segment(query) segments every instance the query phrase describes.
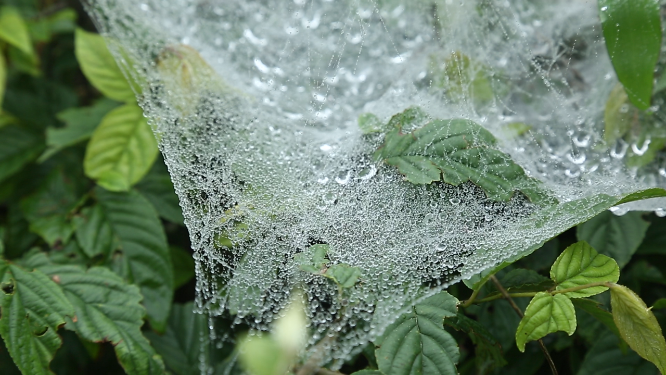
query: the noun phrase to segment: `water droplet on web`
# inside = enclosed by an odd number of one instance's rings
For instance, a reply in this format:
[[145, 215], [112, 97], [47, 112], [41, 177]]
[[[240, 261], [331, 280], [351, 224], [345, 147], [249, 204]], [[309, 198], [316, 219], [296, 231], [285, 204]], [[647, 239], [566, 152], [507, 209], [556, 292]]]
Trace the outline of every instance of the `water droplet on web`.
[[377, 168], [373, 165], [372, 165], [367, 168], [365, 168], [358, 173], [358, 178], [364, 181], [371, 179], [376, 174], [377, 170]]
[[350, 181], [351, 177], [351, 172], [349, 171], [342, 171], [344, 172], [340, 172], [335, 178], [335, 180], [338, 184], [343, 185], [347, 184]]
[[612, 213], [618, 216], [622, 216], [626, 214], [628, 211], [627, 207], [615, 206], [609, 209]]
[[629, 146], [623, 139], [619, 139], [616, 143], [614, 147], [611, 149], [610, 154], [611, 157], [616, 159], [620, 159], [624, 158], [625, 155]]
[[666, 217], [666, 209], [662, 208], [656, 208], [654, 212], [659, 217]]
[[641, 146], [639, 147], [637, 143], [632, 143], [631, 148], [634, 153], [639, 156], [641, 156], [645, 154], [649, 148], [650, 142], [651, 144], [651, 140], [648, 136], [643, 142]]
[[459, 205], [461, 202], [462, 201], [458, 198], [452, 198], [448, 200], [450, 201], [449, 202], [453, 205]]

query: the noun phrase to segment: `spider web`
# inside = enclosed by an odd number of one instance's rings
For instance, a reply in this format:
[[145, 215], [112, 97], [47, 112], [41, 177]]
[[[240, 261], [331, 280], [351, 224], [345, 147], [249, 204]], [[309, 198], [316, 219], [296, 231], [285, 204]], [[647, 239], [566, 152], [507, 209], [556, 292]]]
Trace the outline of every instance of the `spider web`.
[[[327, 336], [333, 338], [327, 359], [336, 367], [380, 334], [409, 304], [538, 246], [566, 229], [595, 215], [603, 194], [614, 197], [648, 187], [664, 185], [663, 158], [640, 170], [625, 167], [627, 151], [644, 152], [645, 141], [604, 146], [603, 111], [607, 97], [618, 81], [606, 53], [594, 1], [507, 1], [291, 0], [187, 0], [159, 1], [99, 0], [89, 7], [122, 67], [136, 84], [139, 100], [154, 129], [180, 199], [197, 263], [197, 304], [201, 310], [259, 330], [267, 330], [296, 287], [306, 292], [310, 328], [309, 348]], [[498, 137], [500, 148], [560, 200], [557, 207], [542, 207], [517, 194], [508, 202], [495, 202], [471, 182], [456, 186], [438, 183], [424, 186], [407, 183], [395, 168], [375, 161], [371, 155], [381, 144], [382, 136], [363, 136], [356, 121], [362, 113], [372, 113], [383, 121], [412, 106], [419, 106], [434, 119], [466, 118], [480, 124]], [[293, 258], [315, 244], [329, 244], [329, 265], [344, 264], [361, 269], [360, 281], [352, 288], [342, 290], [321, 276], [302, 271]], [[652, 201], [637, 208], [659, 210], [660, 202]], [[528, 130], [517, 136], [516, 127]]]

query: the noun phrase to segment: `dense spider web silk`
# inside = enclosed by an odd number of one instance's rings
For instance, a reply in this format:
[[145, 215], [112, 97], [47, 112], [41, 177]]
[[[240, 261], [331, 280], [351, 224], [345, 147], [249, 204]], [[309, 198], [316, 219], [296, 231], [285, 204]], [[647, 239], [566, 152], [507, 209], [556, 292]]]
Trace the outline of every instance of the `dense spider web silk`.
[[[310, 324], [309, 348], [326, 336], [333, 338], [328, 358], [334, 367], [380, 333], [401, 311], [415, 301], [533, 248], [568, 228], [595, 215], [606, 194], [617, 197], [646, 187], [665, 185], [658, 160], [641, 170], [625, 167], [627, 150], [642, 151], [644, 143], [603, 145], [603, 111], [607, 97], [618, 81], [605, 51], [595, 1], [303, 0], [99, 0], [89, 7], [125, 72], [134, 79], [140, 102], [155, 131], [183, 208], [197, 263], [197, 301], [200, 309], [258, 329], [267, 329], [296, 287], [305, 290]], [[500, 147], [559, 200], [559, 205], [546, 207], [533, 204], [517, 192], [509, 202], [494, 202], [475, 184], [418, 186], [405, 181], [395, 168], [375, 161], [372, 157], [383, 136], [362, 136], [356, 120], [363, 113], [372, 113], [384, 121], [411, 106], [418, 106], [434, 118], [466, 118], [477, 122], [498, 137]], [[361, 280], [351, 289], [340, 289], [325, 278], [300, 270], [292, 259], [313, 244], [330, 244], [329, 266], [342, 263], [361, 269]], [[509, 131], [515, 123], [528, 124], [531, 130], [517, 137]], [[642, 208], [658, 209], [652, 201]]]

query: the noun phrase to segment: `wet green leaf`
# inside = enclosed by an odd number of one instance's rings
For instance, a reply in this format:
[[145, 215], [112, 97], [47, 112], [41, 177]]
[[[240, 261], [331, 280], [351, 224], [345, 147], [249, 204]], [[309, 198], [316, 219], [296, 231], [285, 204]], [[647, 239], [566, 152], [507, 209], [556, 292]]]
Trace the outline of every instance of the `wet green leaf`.
[[631, 127], [632, 116], [636, 115], [635, 108], [631, 107], [626, 93], [622, 84], [617, 84], [610, 93], [604, 109], [604, 121], [605, 125], [604, 134], [604, 139], [609, 146], [613, 146], [617, 140], [623, 136]]
[[299, 268], [304, 271], [316, 274], [318, 274], [325, 269], [325, 265], [329, 262], [326, 256], [330, 247], [326, 244], [317, 244], [311, 246], [303, 252], [295, 255], [294, 259]]
[[[612, 258], [598, 253], [589, 245], [585, 241], [580, 241], [568, 247], [557, 259], [551, 268], [550, 273], [551, 279], [557, 283], [556, 290], [561, 290], [597, 282], [616, 282], [619, 278], [619, 268], [616, 262]], [[566, 297], [577, 298], [587, 297], [601, 293], [609, 288], [602, 286], [596, 286], [580, 290], [565, 293]]]
[[387, 129], [386, 128], [379, 118], [373, 114], [369, 113], [365, 113], [360, 115], [358, 119], [358, 124], [363, 134], [379, 133]]
[[352, 288], [358, 281], [362, 274], [360, 268], [350, 266], [346, 264], [336, 264], [327, 269], [324, 275], [325, 276], [331, 279], [342, 288]]
[[525, 344], [529, 341], [537, 340], [552, 332], [563, 331], [569, 335], [573, 334], [576, 328], [576, 319], [574, 307], [570, 299], [566, 295], [558, 294], [553, 296], [546, 292], [542, 292], [536, 294], [528, 306], [516, 332], [516, 343], [518, 348], [521, 352], [525, 352]]
[[471, 100], [478, 104], [482, 104], [490, 101], [494, 98], [493, 89], [487, 72], [487, 68], [479, 63], [474, 61], [466, 55], [459, 52], [454, 52], [449, 56], [442, 60], [439, 56], [432, 56], [430, 60], [430, 69], [434, 76], [433, 85], [439, 88], [443, 88], [451, 99], [457, 102]]

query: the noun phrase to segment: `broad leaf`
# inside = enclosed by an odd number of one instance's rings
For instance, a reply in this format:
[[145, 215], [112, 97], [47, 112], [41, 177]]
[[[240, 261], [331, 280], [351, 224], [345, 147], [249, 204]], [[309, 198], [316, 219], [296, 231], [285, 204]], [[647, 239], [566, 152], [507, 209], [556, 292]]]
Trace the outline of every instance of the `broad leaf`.
[[0, 38], [28, 55], [34, 54], [34, 52], [27, 27], [23, 19], [17, 9], [7, 6], [0, 8]]
[[662, 35], [661, 31], [659, 2], [654, 0], [599, 0], [600, 17], [607, 50], [619, 80], [624, 86], [630, 100], [637, 107], [644, 110], [649, 107], [653, 89], [654, 70], [659, 57]]
[[358, 124], [363, 134], [369, 134], [382, 132], [385, 128], [385, 126], [378, 117], [373, 114], [369, 113], [365, 113], [360, 115], [358, 119]]
[[361, 275], [361, 270], [357, 267], [353, 267], [346, 264], [336, 264], [327, 269], [324, 275], [332, 280], [342, 288], [352, 288], [356, 283], [359, 279]]
[[240, 362], [247, 372], [253, 375], [282, 375], [288, 372], [290, 364], [285, 355], [283, 348], [270, 336], [265, 335], [263, 336], [246, 336], [240, 339], [238, 346]]
[[591, 299], [576, 298], [572, 300], [574, 306], [584, 311], [596, 319], [600, 322], [605, 326], [619, 338], [621, 338], [619, 331], [613, 319], [613, 315], [608, 311], [602, 308], [598, 302]]
[[155, 211], [150, 204], [136, 192], [122, 193], [112, 193], [97, 187], [95, 194], [110, 224], [114, 234], [120, 241], [121, 253], [116, 256], [114, 268], [126, 279], [139, 286], [144, 297], [143, 303], [146, 308], [149, 320], [153, 328], [163, 332], [165, 326], [173, 295], [173, 267], [163, 227]]
[[546, 292], [542, 292], [535, 295], [528, 306], [516, 332], [516, 343], [518, 348], [521, 352], [525, 352], [525, 344], [529, 341], [537, 340], [552, 332], [562, 331], [566, 332], [569, 336], [573, 334], [576, 328], [576, 319], [574, 307], [570, 299], [564, 295], [558, 294], [553, 296]]
[[43, 139], [34, 133], [24, 128], [12, 125], [9, 125], [4, 127], [0, 128], [0, 182], [17, 172], [25, 165], [37, 158], [43, 148]]
[[622, 350], [617, 337], [609, 332], [605, 332], [601, 336], [597, 337], [594, 344], [586, 353], [577, 375], [660, 375], [655, 367], [641, 358], [634, 352], [630, 350]]
[[108, 113], [94, 132], [88, 144], [84, 161], [84, 169], [87, 176], [97, 181], [100, 186], [112, 191], [127, 191], [147, 173], [158, 155], [157, 142], [140, 108], [135, 104], [127, 104]]
[[48, 148], [40, 157], [38, 161], [44, 161], [61, 150], [90, 138], [96, 128], [108, 112], [118, 106], [118, 103], [104, 98], [89, 107], [79, 107], [68, 109], [62, 112], [58, 113], [56, 117], [61, 121], [65, 123], [65, 127], [59, 128], [49, 127], [46, 131], [46, 143]]
[[170, 248], [170, 252], [173, 266], [174, 278], [174, 290], [176, 290], [187, 283], [195, 277], [195, 264], [192, 255], [188, 252], [179, 247], [171, 245]]
[[[557, 259], [551, 268], [550, 273], [550, 277], [557, 285], [556, 290], [561, 290], [597, 282], [606, 282], [615, 283], [619, 278], [619, 268], [617, 264], [613, 259], [598, 253], [584, 241], [580, 241], [568, 247]], [[566, 292], [566, 296], [573, 298], [587, 297], [601, 293], [609, 288], [603, 286], [596, 286], [576, 291]]]
[[136, 286], [126, 284], [118, 275], [103, 267], [94, 267], [86, 271], [76, 266], [42, 266], [41, 270], [46, 273], [61, 286], [65, 295], [75, 308], [77, 320], [67, 323], [66, 328], [74, 330], [84, 339], [94, 342], [109, 342], [113, 345], [120, 363], [128, 374], [145, 375], [164, 374], [164, 366], [161, 359], [141, 332], [145, 311], [140, 302], [143, 297]]
[[376, 355], [380, 371], [387, 375], [448, 374], [457, 374], [456, 365], [459, 358], [459, 351], [455, 340], [443, 327], [444, 318], [456, 316], [457, 299], [445, 292], [441, 292], [412, 307], [410, 312], [403, 314], [392, 324], [388, 327], [381, 338], [376, 341], [377, 346]]
[[20, 267], [0, 260], [0, 314], [0, 333], [11, 356], [22, 373], [31, 375], [50, 374], [49, 365], [56, 351], [61, 345], [62, 341], [57, 332], [58, 327], [66, 323], [65, 316], [74, 317], [75, 313], [74, 308], [57, 285], [43, 273], [39, 271], [28, 272]]
[[506, 365], [507, 363], [503, 356], [502, 347], [494, 336], [480, 323], [469, 318], [459, 311], [455, 318], [449, 318], [445, 319], [445, 324], [450, 326], [457, 330], [462, 331], [468, 334], [475, 348], [475, 362], [478, 373], [483, 374], [487, 373], [492, 370]]
[[91, 258], [101, 255], [107, 256], [118, 246], [116, 237], [114, 236], [113, 229], [101, 205], [97, 204], [96, 205], [82, 209], [80, 213], [72, 219], [75, 229], [76, 238], [84, 253]]
[[82, 71], [95, 88], [96, 88], [107, 97], [118, 101], [131, 103], [136, 101], [135, 94], [117, 64], [113, 56], [108, 49], [105, 41], [100, 35], [77, 29], [75, 35], [75, 52]]
[[175, 374], [180, 375], [198, 374], [202, 357], [208, 364], [209, 355], [208, 351], [209, 339], [208, 316], [194, 313], [194, 307], [192, 302], [183, 305], [173, 304], [165, 333], [161, 335], [148, 331], [146, 335], [157, 352], [161, 355], [169, 369]]
[[179, 204], [179, 200], [174, 190], [174, 187], [167, 169], [160, 157], [146, 175], [135, 187], [144, 197], [150, 201], [157, 211], [160, 217], [177, 224], [183, 224], [184, 220], [181, 208]]
[[611, 286], [611, 305], [613, 317], [621, 336], [633, 350], [642, 357], [655, 364], [662, 373], [666, 373], [666, 341], [663, 336], [661, 328], [655, 316], [639, 296], [629, 289], [620, 285], [615, 284]]
[[[384, 144], [375, 154], [375, 158], [397, 167], [407, 180], [415, 184], [428, 184], [440, 180], [448, 184], [457, 185], [470, 181], [482, 188], [490, 199], [507, 202], [517, 190], [534, 202], [553, 202], [535, 180], [527, 177], [523, 169], [497, 148], [494, 136], [484, 128], [472, 121], [463, 119], [443, 120], [434, 120], [427, 123], [422, 127], [410, 133], [404, 134], [401, 130], [414, 127], [412, 123], [405, 123], [403, 119], [410, 119], [409, 113], [419, 110], [411, 108], [391, 119], [397, 125], [386, 135]], [[417, 116], [417, 120], [423, 119]]]

